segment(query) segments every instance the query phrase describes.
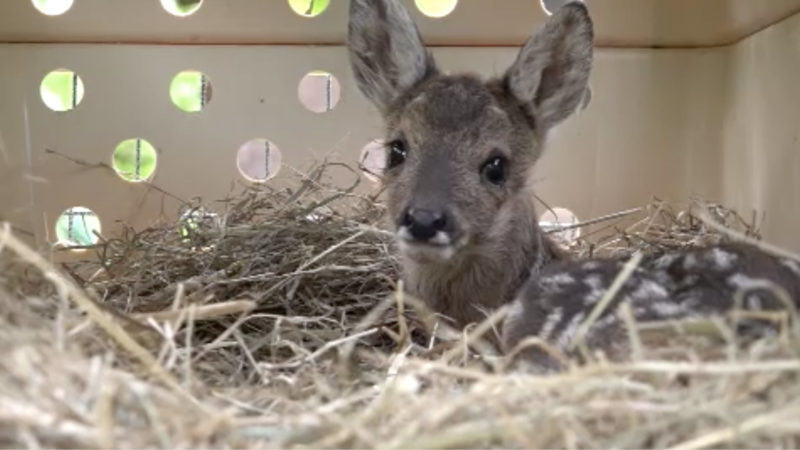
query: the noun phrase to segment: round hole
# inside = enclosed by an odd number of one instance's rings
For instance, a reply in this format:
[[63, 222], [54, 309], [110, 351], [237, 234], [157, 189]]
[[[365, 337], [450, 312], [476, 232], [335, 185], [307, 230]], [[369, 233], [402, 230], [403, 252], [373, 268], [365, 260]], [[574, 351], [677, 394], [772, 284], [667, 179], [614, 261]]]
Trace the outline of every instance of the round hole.
[[73, 0], [32, 0], [33, 5], [40, 13], [50, 16], [55, 16], [63, 14], [69, 10], [73, 4]]
[[323, 13], [329, 7], [330, 0], [287, 0], [292, 10], [299, 15], [306, 17], [315, 17]]
[[300, 102], [309, 110], [316, 113], [322, 113], [330, 111], [338, 104], [341, 94], [341, 89], [337, 78], [328, 72], [322, 71], [312, 71], [305, 75], [300, 81], [298, 87], [298, 97]]
[[160, 0], [163, 8], [172, 15], [180, 17], [185, 17], [195, 13], [202, 5], [203, 0]]
[[436, 18], [441, 18], [446, 16], [453, 12], [457, 6], [458, 0], [415, 0], [416, 7], [418, 8], [421, 13], [429, 17]]
[[546, 232], [551, 232], [550, 235], [559, 239], [568, 244], [573, 242], [580, 237], [581, 231], [579, 227], [569, 228], [572, 226], [579, 223], [577, 216], [571, 210], [561, 207], [555, 207], [550, 210], [545, 211], [541, 216], [539, 220], [540, 227]]
[[40, 95], [43, 102], [49, 109], [60, 112], [69, 111], [77, 107], [84, 97], [84, 86], [80, 77], [72, 71], [67, 69], [57, 69], [47, 74], [42, 80], [40, 87]]
[[551, 15], [566, 4], [574, 1], [578, 1], [582, 2], [584, 0], [540, 0], [541, 5], [546, 14]]
[[209, 78], [201, 72], [192, 70], [187, 70], [179, 73], [173, 77], [169, 91], [171, 100], [176, 107], [185, 112], [197, 112], [202, 111], [211, 100], [212, 92], [212, 88]]
[[131, 182], [139, 182], [149, 180], [153, 175], [156, 169], [157, 157], [157, 153], [153, 145], [144, 139], [136, 138], [121, 141], [113, 151], [112, 166], [119, 176], [125, 180]]
[[101, 226], [99, 218], [94, 212], [87, 208], [83, 207], [73, 207], [68, 209], [60, 215], [56, 223], [55, 230], [56, 236], [58, 243], [67, 247], [77, 247], [90, 246], [96, 244], [99, 240], [99, 236], [101, 232]]
[[386, 166], [386, 153], [384, 141], [377, 139], [372, 141], [363, 147], [359, 161], [362, 172], [370, 181], [379, 182]]
[[249, 141], [240, 147], [237, 153], [237, 166], [243, 177], [252, 182], [264, 182], [272, 178], [277, 174], [281, 167], [281, 151], [272, 143], [266, 139], [254, 139]]

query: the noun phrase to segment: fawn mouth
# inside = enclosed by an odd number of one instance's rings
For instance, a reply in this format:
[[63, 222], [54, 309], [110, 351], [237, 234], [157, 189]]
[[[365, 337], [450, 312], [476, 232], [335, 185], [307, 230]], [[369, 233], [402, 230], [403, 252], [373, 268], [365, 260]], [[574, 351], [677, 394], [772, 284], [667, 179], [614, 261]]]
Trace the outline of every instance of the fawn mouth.
[[443, 263], [448, 261], [455, 255], [457, 250], [461, 247], [461, 240], [454, 240], [447, 233], [439, 232], [432, 238], [426, 241], [422, 241], [413, 238], [405, 227], [398, 228], [397, 236], [398, 246], [402, 255], [418, 263], [426, 264], [431, 263]]

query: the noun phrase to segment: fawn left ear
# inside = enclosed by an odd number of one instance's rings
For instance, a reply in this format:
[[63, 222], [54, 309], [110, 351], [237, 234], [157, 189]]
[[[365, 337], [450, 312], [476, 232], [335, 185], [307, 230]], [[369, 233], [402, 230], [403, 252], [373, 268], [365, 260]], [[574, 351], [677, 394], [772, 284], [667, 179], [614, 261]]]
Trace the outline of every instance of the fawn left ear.
[[566, 4], [550, 17], [542, 29], [535, 32], [528, 40], [519, 53], [516, 60], [505, 74], [505, 83], [510, 92], [534, 120], [534, 125], [545, 132], [565, 119], [576, 110], [586, 94], [593, 58], [593, 25], [586, 6], [578, 1]]
[[359, 89], [382, 113], [386, 113], [394, 101], [406, 91], [431, 74], [437, 71], [432, 57], [426, 49], [419, 32], [405, 7], [396, 0], [351, 0], [349, 13], [348, 36], [347, 43], [351, 66]]

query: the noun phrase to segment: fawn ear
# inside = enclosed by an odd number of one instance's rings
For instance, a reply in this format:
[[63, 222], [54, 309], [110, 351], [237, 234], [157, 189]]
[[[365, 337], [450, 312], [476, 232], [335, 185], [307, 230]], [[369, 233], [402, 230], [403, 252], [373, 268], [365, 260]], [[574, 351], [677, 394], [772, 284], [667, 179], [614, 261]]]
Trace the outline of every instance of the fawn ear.
[[505, 74], [505, 84], [511, 93], [532, 118], [535, 125], [545, 132], [565, 119], [576, 110], [583, 99], [588, 86], [593, 56], [593, 25], [586, 6], [580, 2], [572, 2], [565, 5], [552, 15], [543, 27], [535, 32], [524, 45], [513, 64]]
[[351, 67], [358, 86], [362, 93], [385, 114], [393, 102], [403, 93], [431, 74], [437, 71], [432, 57], [427, 51], [416, 26], [405, 7], [396, 0], [351, 0], [349, 14], [348, 37], [347, 42]]

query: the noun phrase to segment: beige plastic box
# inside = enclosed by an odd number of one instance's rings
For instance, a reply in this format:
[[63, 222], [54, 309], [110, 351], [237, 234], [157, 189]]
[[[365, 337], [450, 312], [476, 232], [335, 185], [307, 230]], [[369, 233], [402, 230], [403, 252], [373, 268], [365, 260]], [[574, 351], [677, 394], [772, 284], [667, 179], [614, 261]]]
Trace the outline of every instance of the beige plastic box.
[[[196, 12], [182, 18], [166, 12], [160, 0], [76, 0], [63, 15], [44, 15], [33, 6], [43, 0], [3, 0], [0, 4], [0, 218], [40, 247], [57, 243], [57, 218], [70, 209], [74, 220], [85, 220], [85, 207], [100, 219], [102, 235], [113, 236], [123, 223], [138, 227], [178, 213], [179, 200], [201, 197], [209, 202], [227, 196], [236, 182], [262, 182], [279, 186], [324, 156], [357, 165], [365, 145], [382, 136], [381, 121], [355, 88], [343, 45], [348, 1], [335, 0], [315, 18], [298, 15], [285, 0], [204, 0]], [[754, 210], [765, 215], [762, 230], [767, 240], [794, 250], [800, 249], [800, 0], [586, 0], [596, 22], [597, 48], [590, 104], [555, 131], [538, 171], [538, 194], [552, 206], [566, 207], [583, 220], [644, 204], [653, 196], [680, 203], [695, 195], [730, 206], [747, 215]], [[425, 16], [411, 0], [406, 1], [444, 70], [471, 70], [487, 76], [498, 74], [512, 61], [520, 44], [548, 15], [538, 0], [459, 0], [449, 15], [438, 18]], [[52, 112], [41, 93], [42, 79], [55, 69], [69, 69], [80, 77], [71, 111]], [[185, 69], [203, 72], [202, 112], [185, 112], [172, 103], [170, 86], [174, 76]], [[128, 172], [126, 180], [111, 168], [114, 150], [128, 139], [128, 154], [147, 159], [148, 142], [156, 154], [155, 172], [142, 182]], [[440, 5], [452, 0], [429, 0]]]

